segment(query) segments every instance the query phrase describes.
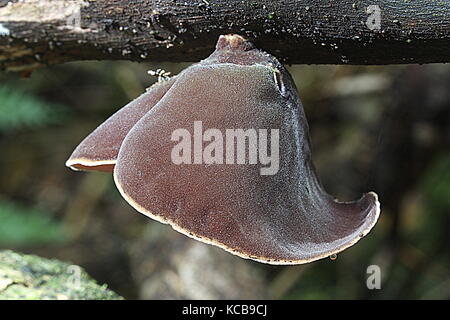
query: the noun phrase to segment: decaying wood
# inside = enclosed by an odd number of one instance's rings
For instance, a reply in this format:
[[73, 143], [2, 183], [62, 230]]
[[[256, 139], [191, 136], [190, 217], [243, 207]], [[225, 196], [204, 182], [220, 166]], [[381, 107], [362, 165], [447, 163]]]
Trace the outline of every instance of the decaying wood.
[[[322, 64], [388, 64], [450, 62], [450, 2], [431, 0], [416, 1], [404, 0], [370, 0], [356, 1], [292, 0], [277, 1], [265, 0], [143, 0], [112, 0], [106, 1], [84, 0], [0, 0], [0, 69], [15, 71], [33, 69], [39, 66], [77, 60], [114, 60], [123, 59], [137, 61], [197, 61], [209, 55], [220, 34], [237, 33], [249, 38], [262, 48], [289, 63]], [[379, 12], [380, 24], [375, 18]]]

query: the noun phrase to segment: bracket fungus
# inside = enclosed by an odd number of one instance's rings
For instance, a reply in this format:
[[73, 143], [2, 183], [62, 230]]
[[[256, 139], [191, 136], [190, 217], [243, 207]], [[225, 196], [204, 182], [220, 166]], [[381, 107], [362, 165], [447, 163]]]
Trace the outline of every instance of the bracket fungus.
[[[295, 86], [289, 74], [276, 58], [258, 49], [239, 35], [226, 35], [219, 38], [215, 52], [206, 59], [187, 68], [176, 77], [155, 86], [112, 116], [79, 145], [67, 163], [72, 169], [112, 171], [117, 188], [126, 201], [139, 212], [160, 222], [169, 224], [176, 230], [195, 239], [218, 246], [241, 257], [272, 264], [301, 264], [334, 255], [354, 244], [369, 232], [379, 218], [380, 206], [376, 194], [370, 191], [354, 202], [339, 202], [326, 193], [317, 176], [312, 162], [307, 121]], [[268, 159], [276, 164], [263, 171]], [[199, 122], [206, 131], [197, 131]], [[270, 131], [270, 143], [266, 144]]]
[[112, 172], [115, 164], [120, 147], [125, 137], [135, 124], [152, 108], [156, 105], [170, 88], [177, 77], [172, 78], [158, 82], [153, 85], [143, 94], [122, 108], [97, 128], [80, 143], [65, 164], [74, 170], [90, 170]]

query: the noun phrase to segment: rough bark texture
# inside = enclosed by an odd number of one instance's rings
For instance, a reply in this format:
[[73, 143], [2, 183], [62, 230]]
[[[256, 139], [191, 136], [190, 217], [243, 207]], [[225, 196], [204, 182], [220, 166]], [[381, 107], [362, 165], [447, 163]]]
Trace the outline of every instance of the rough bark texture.
[[85, 300], [89, 299], [114, 300], [122, 298], [113, 292], [107, 289], [105, 285], [100, 286], [85, 273], [80, 267], [61, 262], [57, 260], [51, 260], [31, 255], [23, 255], [7, 250], [9, 251], [0, 251], [0, 300], [9, 299], [32, 299], [30, 300], [45, 299], [66, 300], [70, 299]]
[[[260, 47], [289, 63], [316, 64], [388, 64], [450, 62], [450, 2], [445, 0], [389, 0], [335, 1], [313, 0], [286, 0], [282, 1], [262, 0], [239, 1], [235, 0], [150, 0], [140, 1], [112, 0], [106, 1], [84, 0], [0, 0], [0, 68], [13, 71], [28, 70], [44, 65], [76, 60], [98, 59], [146, 61], [197, 61], [210, 54], [219, 34], [238, 33], [251, 39]], [[368, 8], [375, 5], [380, 9], [381, 25], [374, 28], [374, 10]]]

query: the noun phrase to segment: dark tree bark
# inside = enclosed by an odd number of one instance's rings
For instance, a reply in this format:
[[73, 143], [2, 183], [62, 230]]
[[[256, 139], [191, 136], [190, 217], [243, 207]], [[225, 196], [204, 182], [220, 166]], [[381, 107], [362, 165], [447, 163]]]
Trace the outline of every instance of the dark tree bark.
[[[450, 2], [430, 0], [417, 1], [401, 0], [363, 0], [359, 1], [291, 0], [278, 1], [268, 0], [129, 0], [96, 1], [92, 0], [0, 0], [0, 69], [16, 71], [33, 69], [42, 65], [78, 60], [97, 59], [122, 59], [138, 61], [197, 61], [209, 55], [213, 49], [215, 42], [220, 34], [237, 33], [249, 38], [262, 48], [289, 63], [314, 64], [390, 64], [450, 62]], [[378, 25], [377, 15], [381, 18]]]

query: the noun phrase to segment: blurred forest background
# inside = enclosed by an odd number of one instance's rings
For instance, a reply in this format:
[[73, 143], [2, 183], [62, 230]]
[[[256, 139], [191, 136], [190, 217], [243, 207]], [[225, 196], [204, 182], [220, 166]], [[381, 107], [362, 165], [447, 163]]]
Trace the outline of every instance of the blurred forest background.
[[[74, 173], [63, 164], [81, 140], [115, 111], [140, 94], [156, 80], [146, 72], [161, 68], [175, 75], [188, 64], [139, 64], [128, 62], [78, 62], [38, 69], [26, 80], [15, 74], [0, 73], [0, 249], [9, 249], [72, 262], [85, 268], [91, 276], [128, 299], [164, 299], [179, 298], [202, 299], [261, 299], [450, 299], [450, 171], [450, 64], [377, 67], [334, 66], [289, 66], [298, 87], [310, 125], [314, 162], [327, 191], [342, 200], [357, 199], [365, 191], [377, 191], [382, 205], [380, 220], [369, 235], [339, 255], [337, 260], [326, 259], [300, 266], [272, 266], [242, 259], [216, 248], [192, 240], [136, 212], [120, 196], [109, 173]], [[381, 267], [381, 290], [368, 290], [366, 268], [373, 263]]]

